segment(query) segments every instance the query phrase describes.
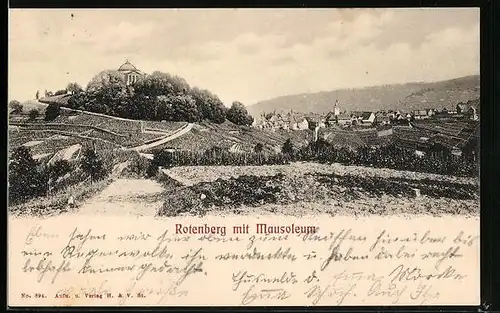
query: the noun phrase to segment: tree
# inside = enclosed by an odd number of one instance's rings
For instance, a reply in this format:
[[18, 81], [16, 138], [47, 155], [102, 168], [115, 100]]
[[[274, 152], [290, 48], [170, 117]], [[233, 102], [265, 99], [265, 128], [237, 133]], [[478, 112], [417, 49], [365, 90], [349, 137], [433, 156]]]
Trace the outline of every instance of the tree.
[[116, 71], [103, 71], [92, 78], [88, 85], [86, 90], [87, 96], [87, 102], [83, 104], [85, 109], [94, 112], [114, 115], [118, 115], [118, 112], [122, 113], [127, 111], [129, 100], [128, 88], [121, 74]]
[[9, 106], [12, 110], [13, 108], [14, 113], [21, 113], [23, 109], [23, 105], [18, 101], [16, 100], [12, 100], [9, 102]]
[[282, 147], [282, 153], [286, 155], [291, 155], [293, 154], [293, 150], [294, 148], [290, 138], [288, 138], [284, 143]]
[[103, 179], [107, 174], [104, 167], [103, 162], [97, 155], [93, 149], [89, 148], [84, 150], [83, 155], [81, 162], [81, 165], [84, 172], [89, 175], [92, 183], [99, 180]]
[[39, 93], [38, 89], [35, 96], [36, 100], [40, 99], [39, 98]]
[[71, 95], [68, 100], [68, 107], [75, 109], [79, 109], [83, 110], [87, 109], [87, 105], [90, 101], [88, 96], [86, 92], [82, 92], [77, 94]]
[[9, 186], [8, 191], [9, 201], [16, 203], [28, 200], [41, 194], [42, 190], [43, 182], [42, 176], [38, 170], [38, 163], [33, 158], [29, 149], [23, 146], [20, 146], [13, 151], [9, 165]]
[[33, 109], [29, 111], [29, 119], [30, 121], [34, 121], [40, 114], [38, 110], [37, 109]]
[[60, 112], [60, 105], [54, 103], [50, 103], [47, 107], [45, 113], [45, 121], [52, 121], [59, 116]]
[[254, 118], [250, 115], [249, 115], [245, 107], [241, 102], [235, 101], [228, 110], [226, 114], [226, 118], [230, 121], [238, 125], [246, 125], [250, 126], [253, 122]]
[[202, 119], [207, 119], [211, 121], [219, 124], [225, 122], [226, 108], [220, 99], [209, 91], [204, 89], [200, 89], [195, 87], [191, 90], [190, 94], [195, 101], [197, 107]]
[[84, 91], [83, 90], [83, 89], [78, 83], [74, 82], [73, 83], [69, 83], [66, 88], [67, 92], [73, 95], [78, 94]]
[[63, 90], [57, 90], [54, 94], [55, 96], [67, 94], [67, 90], [65, 89], [61, 89]]
[[152, 87], [162, 94], [165, 95], [184, 95], [190, 93], [190, 87], [186, 80], [182, 77], [165, 73], [159, 71], [155, 71], [145, 79], [147, 79], [154, 84], [150, 87]]
[[169, 101], [172, 105], [173, 115], [173, 121], [180, 121], [195, 122], [201, 120], [200, 115], [194, 100], [191, 96], [187, 95], [179, 95], [170, 97]]

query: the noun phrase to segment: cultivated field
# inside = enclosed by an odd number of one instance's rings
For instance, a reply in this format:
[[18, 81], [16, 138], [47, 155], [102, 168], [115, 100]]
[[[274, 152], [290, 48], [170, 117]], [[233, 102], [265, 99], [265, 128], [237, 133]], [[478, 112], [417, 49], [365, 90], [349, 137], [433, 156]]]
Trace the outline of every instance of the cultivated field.
[[252, 152], [257, 144], [262, 144], [264, 151], [269, 152], [279, 151], [286, 140], [290, 138], [295, 147], [299, 147], [307, 144], [308, 140], [312, 139], [312, 132], [307, 130], [305, 131], [290, 131], [278, 130], [274, 132], [270, 131], [265, 131], [254, 128], [246, 127], [239, 127], [227, 121], [222, 124], [216, 124], [204, 122], [198, 124], [187, 134], [164, 145], [157, 147], [158, 149], [167, 148], [185, 150], [203, 151], [211, 148], [215, 146], [225, 149], [235, 149], [235, 151], [248, 152]]
[[321, 213], [336, 215], [395, 215], [429, 214], [433, 215], [454, 214], [472, 216], [479, 215], [479, 191], [478, 182], [474, 179], [382, 169], [367, 168], [335, 164], [331, 166], [312, 163], [296, 163], [289, 165], [229, 167], [225, 166], [205, 166], [172, 168], [164, 171], [165, 175], [183, 185], [165, 194], [166, 200], [159, 214], [169, 216], [188, 214], [249, 214], [257, 212], [278, 213], [289, 215], [303, 215]]

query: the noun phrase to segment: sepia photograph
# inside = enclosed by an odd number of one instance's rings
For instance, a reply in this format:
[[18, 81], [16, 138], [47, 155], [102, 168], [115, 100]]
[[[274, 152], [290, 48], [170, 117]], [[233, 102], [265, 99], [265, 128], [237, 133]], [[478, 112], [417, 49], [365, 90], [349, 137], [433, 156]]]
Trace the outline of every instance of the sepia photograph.
[[104, 306], [127, 305], [239, 306], [436, 305], [475, 305], [479, 304], [480, 154], [480, 25], [478, 8], [367, 8], [283, 9], [10, 9], [8, 28], [8, 297], [10, 306]]

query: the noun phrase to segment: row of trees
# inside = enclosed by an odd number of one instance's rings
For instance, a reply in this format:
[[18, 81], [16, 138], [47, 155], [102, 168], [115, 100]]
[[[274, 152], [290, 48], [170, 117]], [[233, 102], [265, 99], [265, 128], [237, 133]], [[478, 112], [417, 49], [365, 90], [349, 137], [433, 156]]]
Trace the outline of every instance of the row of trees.
[[9, 177], [8, 181], [9, 185], [8, 192], [9, 204], [15, 204], [22, 203], [34, 198], [41, 196], [45, 196], [54, 190], [54, 186], [58, 179], [79, 168], [91, 182], [103, 179], [108, 173], [105, 168], [102, 159], [98, 157], [94, 150], [89, 148], [83, 151], [83, 156], [78, 164], [72, 164], [66, 160], [58, 160], [50, 164], [42, 164], [33, 159], [32, 155], [29, 149], [21, 145], [13, 151], [9, 165]]
[[120, 73], [116, 71], [103, 71], [90, 81], [85, 91], [81, 90], [74, 86], [68, 86], [67, 90], [72, 90], [72, 95], [68, 101], [68, 107], [127, 118], [137, 119], [198, 122], [203, 120], [207, 120], [217, 123], [223, 123], [226, 119], [238, 125], [250, 125], [254, 119], [249, 115], [244, 105], [239, 102], [234, 102], [230, 108], [226, 108], [221, 100], [208, 90], [190, 87], [186, 80], [180, 77], [157, 71], [144, 77], [131, 86], [128, 86]]
[[293, 142], [289, 139], [283, 143], [280, 153], [265, 153], [262, 144], [255, 145], [253, 153], [232, 153], [224, 149], [216, 147], [203, 152], [189, 151], [155, 151], [152, 165], [155, 169], [159, 166], [167, 167], [197, 165], [262, 165], [285, 164], [292, 161], [306, 161], [324, 163], [340, 163], [346, 165], [355, 165], [421, 172], [460, 176], [477, 176], [479, 172], [479, 163], [468, 156], [452, 156], [444, 153], [422, 156], [418, 156], [412, 151], [392, 145], [374, 148], [366, 147], [355, 150], [344, 148], [336, 148], [323, 138], [300, 148], [294, 147]]
[[[72, 82], [73, 83], [69, 83], [65, 89], [58, 90], [54, 92], [45, 90], [44, 95], [45, 97], [49, 97], [54, 96], [66, 94], [76, 94], [84, 91], [83, 89], [78, 83]], [[40, 96], [40, 93], [38, 89], [35, 95], [35, 99], [39, 100]]]

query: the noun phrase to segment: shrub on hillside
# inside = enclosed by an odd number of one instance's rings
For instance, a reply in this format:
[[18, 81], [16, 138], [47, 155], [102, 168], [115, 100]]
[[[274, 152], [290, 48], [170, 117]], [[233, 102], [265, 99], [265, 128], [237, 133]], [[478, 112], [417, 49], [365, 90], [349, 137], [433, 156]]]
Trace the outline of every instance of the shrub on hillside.
[[90, 148], [88, 148], [83, 151], [83, 156], [81, 160], [81, 166], [83, 170], [90, 178], [91, 182], [99, 181], [106, 177], [108, 173], [105, 168], [102, 159], [98, 157], [94, 150]]
[[35, 109], [31, 109], [33, 110], [30, 110], [28, 116], [29, 114], [29, 120], [32, 121], [36, 120], [40, 114], [39, 110]]
[[57, 118], [60, 114], [60, 105], [54, 103], [50, 103], [47, 107], [45, 113], [45, 121], [52, 121]]
[[153, 177], [156, 175], [152, 175], [149, 171], [152, 162], [149, 160], [143, 157], [138, 154], [135, 154], [128, 160], [129, 164], [124, 170], [121, 174], [127, 177], [141, 178], [145, 177], [150, 178], [148, 177]]
[[50, 179], [50, 180], [55, 181], [61, 177], [72, 171], [72, 167], [69, 161], [61, 159], [62, 160], [57, 160], [53, 163], [49, 165], [48, 165], [46, 170]]
[[13, 151], [9, 165], [8, 182], [8, 194], [9, 202], [14, 203], [24, 202], [25, 201], [45, 193], [45, 180], [38, 168], [39, 164], [34, 160], [28, 148], [22, 146], [17, 148]]
[[291, 139], [287, 139], [283, 144], [281, 152], [285, 155], [290, 156], [292, 156], [294, 152], [294, 149], [293, 144], [291, 141]]

